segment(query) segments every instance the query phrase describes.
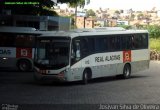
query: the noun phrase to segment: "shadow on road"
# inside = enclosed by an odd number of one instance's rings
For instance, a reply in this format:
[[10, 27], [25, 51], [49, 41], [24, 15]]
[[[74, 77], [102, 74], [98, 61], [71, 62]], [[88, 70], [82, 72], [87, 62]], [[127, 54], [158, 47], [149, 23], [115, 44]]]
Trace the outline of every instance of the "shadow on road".
[[[33, 72], [22, 72], [15, 70], [16, 71], [6, 70], [1, 71], [0, 69], [0, 84], [15, 84], [26, 85], [43, 86], [58, 86], [56, 87], [61, 86], [59, 87], [64, 86], [73, 86], [84, 85], [80, 82], [82, 81], [70, 82], [60, 82], [46, 81], [46, 80], [39, 83], [36, 82], [33, 77]], [[88, 85], [98, 83], [104, 83], [116, 81], [125, 80], [131, 80], [137, 78], [141, 78], [150, 77], [146, 75], [147, 76], [139, 75], [134, 75], [133, 77], [132, 75], [130, 79], [122, 79], [118, 77], [112, 76], [114, 77], [107, 77], [97, 78], [90, 80]]]
[[[125, 80], [131, 80], [137, 78], [141, 78], [150, 77], [148, 76], [143, 76], [137, 75], [139, 76], [132, 76], [128, 79], [122, 79], [114, 76], [110, 77], [106, 77], [98, 78], [93, 79], [88, 82], [88, 86], [90, 84], [100, 83], [104, 83], [116, 81]], [[45, 81], [41, 83], [37, 83], [36, 81], [35, 81], [30, 84], [34, 84], [38, 86], [74, 86], [83, 85], [81, 81], [67, 82], [57, 82], [49, 81]]]
[[113, 77], [105, 77], [92, 79], [90, 82], [91, 84], [94, 83], [100, 83], [109, 82], [123, 80], [130, 80], [136, 78], [141, 78], [150, 77], [148, 76], [144, 76], [140, 75], [142, 76], [139, 75], [137, 76], [132, 76], [128, 79], [123, 79], [119, 77], [111, 76]]

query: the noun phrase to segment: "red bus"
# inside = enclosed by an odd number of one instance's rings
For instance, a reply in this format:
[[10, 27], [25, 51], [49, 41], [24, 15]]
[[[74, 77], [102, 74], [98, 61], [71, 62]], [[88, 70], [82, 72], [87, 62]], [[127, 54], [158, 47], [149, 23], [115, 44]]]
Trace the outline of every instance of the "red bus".
[[34, 44], [36, 37], [37, 36], [41, 34], [41, 32], [36, 30], [35, 28], [25, 27], [0, 27], [0, 68], [13, 68], [18, 69], [22, 71], [28, 71], [33, 69], [33, 65], [34, 51]]

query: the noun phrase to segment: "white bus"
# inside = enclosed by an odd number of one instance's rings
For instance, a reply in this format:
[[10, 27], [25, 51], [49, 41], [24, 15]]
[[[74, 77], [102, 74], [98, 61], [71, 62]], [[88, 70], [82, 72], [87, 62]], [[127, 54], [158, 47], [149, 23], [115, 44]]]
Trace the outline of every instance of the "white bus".
[[33, 67], [34, 48], [35, 41], [35, 37], [41, 34], [41, 32], [40, 31], [36, 31], [35, 28], [23, 27], [0, 27], [0, 68], [17, 68], [22, 71], [27, 71], [32, 69]]
[[148, 41], [149, 37], [148, 35], [148, 31], [144, 30], [123, 30], [119, 29], [113, 30], [114, 29], [109, 30], [103, 29], [94, 29], [90, 30], [63, 32], [59, 32], [52, 34], [47, 34], [40, 36], [37, 40], [36, 48], [35, 53], [35, 76], [34, 74], [35, 79], [39, 81], [45, 79], [57, 80], [62, 81], [77, 81], [82, 80], [85, 84], [90, 79], [94, 78], [117, 75], [123, 78], [129, 78], [131, 74], [139, 71], [144, 70], [149, 68], [149, 60], [150, 62]]

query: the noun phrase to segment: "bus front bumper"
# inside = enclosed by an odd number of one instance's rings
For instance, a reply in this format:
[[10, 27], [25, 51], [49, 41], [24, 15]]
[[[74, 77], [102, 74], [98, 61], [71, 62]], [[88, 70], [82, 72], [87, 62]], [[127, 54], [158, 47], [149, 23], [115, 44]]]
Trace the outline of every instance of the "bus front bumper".
[[37, 80], [42, 80], [55, 81], [66, 82], [67, 81], [65, 77], [64, 78], [64, 74], [59, 73], [61, 74], [43, 74], [37, 71], [35, 71], [34, 74], [34, 78]]

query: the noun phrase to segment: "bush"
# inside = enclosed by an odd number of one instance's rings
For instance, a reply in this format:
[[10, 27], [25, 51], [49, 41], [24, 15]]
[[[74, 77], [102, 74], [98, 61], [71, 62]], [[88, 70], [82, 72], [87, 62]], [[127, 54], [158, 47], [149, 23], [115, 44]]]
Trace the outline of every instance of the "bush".
[[118, 26], [123, 28], [126, 29], [132, 29], [132, 26], [128, 25], [118, 25]]
[[160, 38], [156, 39], [150, 38], [150, 48], [151, 50], [155, 50], [160, 52]]
[[150, 48], [151, 50], [150, 55], [150, 59], [153, 60], [160, 60], [160, 38], [156, 39], [150, 38]]
[[160, 38], [160, 25], [150, 25], [148, 26], [147, 27], [147, 28], [149, 32], [151, 38], [156, 38], [154, 39]]

